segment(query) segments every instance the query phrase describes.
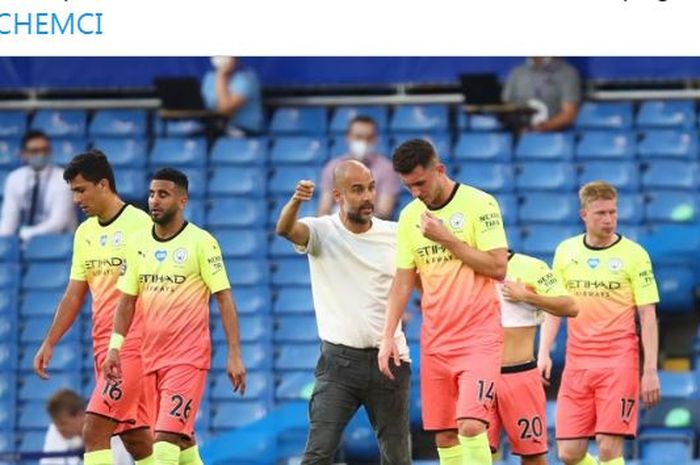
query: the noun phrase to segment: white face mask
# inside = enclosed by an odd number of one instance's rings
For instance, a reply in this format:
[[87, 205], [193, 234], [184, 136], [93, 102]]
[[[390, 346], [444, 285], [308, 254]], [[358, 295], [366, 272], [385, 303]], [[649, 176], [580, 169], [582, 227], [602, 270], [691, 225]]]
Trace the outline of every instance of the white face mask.
[[361, 140], [352, 140], [349, 144], [350, 153], [355, 159], [359, 160], [363, 160], [374, 151], [374, 146], [365, 141]]
[[215, 57], [211, 57], [211, 63], [213, 67], [218, 69], [219, 68], [226, 66], [230, 63], [232, 57], [228, 56], [213, 56]]

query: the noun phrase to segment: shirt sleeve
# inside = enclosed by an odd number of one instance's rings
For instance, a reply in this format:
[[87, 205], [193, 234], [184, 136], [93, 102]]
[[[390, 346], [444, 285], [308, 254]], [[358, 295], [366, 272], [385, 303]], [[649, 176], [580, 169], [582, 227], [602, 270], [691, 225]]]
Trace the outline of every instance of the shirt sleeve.
[[480, 207], [476, 213], [476, 218], [473, 219], [474, 223], [476, 243], [477, 250], [486, 251], [508, 247], [505, 231], [499, 206], [494, 197], [490, 197], [480, 202]]
[[2, 213], [0, 219], [0, 235], [5, 236], [16, 234], [19, 227], [20, 221], [22, 200], [20, 193], [21, 190], [19, 172], [15, 171], [9, 174], [6, 180], [4, 188], [4, 194], [2, 206]]
[[538, 295], [553, 297], [569, 295], [568, 293], [560, 281], [555, 274], [546, 263], [542, 261], [539, 261], [533, 265], [531, 271], [533, 278], [533, 283], [535, 291]]
[[215, 238], [209, 234], [205, 234], [199, 243], [198, 252], [200, 271], [202, 279], [212, 294], [216, 293], [222, 290], [230, 289], [230, 284], [219, 245]]
[[398, 227], [396, 249], [396, 267], [400, 269], [412, 269], [416, 267], [415, 259], [413, 253], [410, 242], [411, 236], [411, 225], [406, 215], [401, 214], [398, 223]]
[[138, 241], [136, 238], [132, 239], [131, 239], [129, 243], [127, 243], [125, 256], [126, 256], [125, 262], [122, 266], [121, 275], [118, 281], [117, 286], [118, 290], [127, 295], [136, 296], [139, 294], [139, 275], [138, 271], [141, 259], [137, 245]]
[[561, 76], [561, 79], [562, 103], [578, 103], [581, 99], [581, 84], [578, 72], [573, 68], [569, 68], [567, 67]]
[[239, 95], [249, 99], [255, 96], [257, 92], [257, 85], [256, 78], [245, 71], [241, 72], [235, 73], [229, 84], [229, 89], [231, 93]]
[[659, 298], [658, 290], [653, 271], [652, 263], [648, 254], [645, 250], [640, 247], [637, 253], [637, 258], [631, 271], [631, 284], [634, 295], [636, 305], [639, 306], [658, 303], [660, 299]]
[[324, 221], [327, 221], [322, 217], [318, 218], [312, 217], [305, 217], [299, 220], [299, 221], [304, 224], [309, 228], [309, 242], [304, 246], [293, 244], [295, 251], [301, 254], [307, 254], [313, 256], [315, 256], [319, 254], [321, 250], [321, 242], [320, 238], [322, 235], [321, 229]]
[[561, 243], [556, 249], [555, 252], [552, 265], [553, 274], [565, 289], [565, 282], [564, 271], [563, 267], [564, 261], [562, 245]]
[[85, 246], [82, 230], [78, 229], [74, 235], [71, 267], [70, 274], [70, 279], [78, 281], [87, 281], [87, 276], [83, 255], [83, 250]]

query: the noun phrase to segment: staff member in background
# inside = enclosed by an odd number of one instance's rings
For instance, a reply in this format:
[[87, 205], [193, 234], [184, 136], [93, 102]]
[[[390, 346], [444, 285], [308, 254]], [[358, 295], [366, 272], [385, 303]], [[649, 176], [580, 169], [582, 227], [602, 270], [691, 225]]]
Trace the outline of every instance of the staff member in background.
[[12, 171], [6, 179], [0, 221], [0, 236], [18, 235], [24, 243], [39, 235], [55, 233], [69, 233], [74, 231], [77, 223], [76, 212], [72, 202], [70, 188], [63, 179], [63, 170], [51, 163], [51, 147], [49, 139], [42, 131], [30, 130], [24, 135], [21, 145], [21, 156], [26, 165]]

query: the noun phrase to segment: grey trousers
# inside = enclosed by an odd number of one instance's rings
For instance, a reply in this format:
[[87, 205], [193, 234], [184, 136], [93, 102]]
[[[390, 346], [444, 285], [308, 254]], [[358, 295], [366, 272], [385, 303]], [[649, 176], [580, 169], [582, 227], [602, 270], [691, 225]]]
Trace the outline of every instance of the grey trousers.
[[398, 367], [391, 365], [396, 380], [390, 380], [378, 370], [377, 349], [357, 349], [323, 342], [315, 373], [315, 386], [309, 405], [310, 428], [301, 465], [328, 465], [332, 463], [344, 429], [360, 406], [365, 406], [379, 445], [382, 465], [407, 465], [411, 463], [409, 414], [410, 364], [404, 362]]

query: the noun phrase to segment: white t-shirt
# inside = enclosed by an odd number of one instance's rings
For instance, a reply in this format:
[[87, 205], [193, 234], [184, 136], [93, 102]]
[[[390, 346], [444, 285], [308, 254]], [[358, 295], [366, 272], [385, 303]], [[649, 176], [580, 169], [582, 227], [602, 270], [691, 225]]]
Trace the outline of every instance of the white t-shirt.
[[[359, 235], [350, 231], [342, 224], [338, 214], [319, 217], [307, 217], [300, 220], [310, 228], [310, 238], [306, 247], [296, 246], [297, 251], [308, 254], [313, 298], [319, 335], [322, 340], [355, 348], [378, 348], [381, 342], [390, 287], [395, 273], [395, 255], [397, 223], [373, 218], [371, 229]], [[394, 335], [402, 360], [410, 361], [406, 339], [399, 326]]]
[[[83, 445], [82, 437], [78, 436], [66, 439], [60, 434], [55, 425], [51, 423], [47, 431], [44, 443], [43, 452], [66, 452], [72, 450], [82, 449]], [[118, 436], [112, 436], [111, 441], [111, 447], [113, 455], [113, 465], [133, 465], [133, 461], [130, 455], [126, 450], [121, 440]], [[82, 457], [72, 457], [70, 458], [44, 458], [39, 461], [39, 465], [78, 465], [82, 464]]]

